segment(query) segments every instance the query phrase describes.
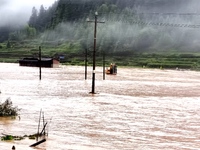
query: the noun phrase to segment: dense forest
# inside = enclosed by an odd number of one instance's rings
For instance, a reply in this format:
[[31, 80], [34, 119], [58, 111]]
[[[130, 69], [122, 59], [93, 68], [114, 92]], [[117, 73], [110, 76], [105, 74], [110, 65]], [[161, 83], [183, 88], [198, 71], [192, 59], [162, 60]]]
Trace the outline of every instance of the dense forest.
[[29, 39], [36, 39], [40, 40], [42, 44], [49, 43], [54, 46], [59, 44], [68, 43], [72, 49], [75, 44], [79, 52], [92, 49], [93, 44], [94, 24], [86, 22], [87, 19], [94, 20], [94, 15], [97, 10], [98, 14], [98, 21], [104, 21], [104, 24], [98, 24], [97, 33], [97, 46], [98, 52], [116, 53], [120, 55], [135, 52], [139, 53], [146, 52], [180, 51], [192, 51], [197, 52], [200, 48], [200, 44], [199, 20], [200, 18], [198, 6], [199, 2], [195, 0], [187, 1], [189, 0], [170, 0], [172, 1], [164, 0], [58, 0], [48, 8], [44, 8], [42, 4], [39, 10], [33, 7], [31, 16], [27, 23], [24, 27], [13, 28], [8, 26], [0, 28], [0, 32], [1, 36], [0, 41], [21, 41]]
[[[198, 51], [200, 47], [198, 38], [200, 37], [199, 30], [188, 25], [194, 25], [199, 24], [199, 15], [192, 15], [187, 13], [197, 12], [195, 6], [191, 1], [183, 0], [179, 1], [175, 0], [170, 1], [164, 0], [156, 0], [152, 1], [146, 0], [75, 0], [59, 0], [52, 5], [49, 9], [45, 10], [42, 5], [38, 12], [34, 7], [29, 22], [29, 27], [36, 29], [37, 32], [43, 32], [42, 36], [43, 40], [58, 42], [65, 42], [76, 41], [80, 43], [83, 48], [90, 48], [92, 44], [93, 29], [93, 25], [86, 22], [87, 17], [93, 21], [95, 11], [98, 11], [98, 21], [105, 21], [105, 24], [98, 24], [98, 41], [97, 43], [99, 51], [115, 52], [122, 51], [134, 51], [138, 52], [149, 51], [166, 51], [171, 50], [188, 51]], [[166, 26], [160, 26], [161, 23], [166, 24]]]
[[[198, 51], [200, 47], [198, 43], [200, 34], [198, 29], [191, 28], [188, 25], [198, 24], [199, 15], [184, 15], [190, 13], [193, 6], [189, 5], [191, 2], [182, 0], [182, 2], [175, 0], [171, 1], [157, 0], [152, 1], [146, 0], [141, 1], [137, 0], [59, 0], [52, 5], [49, 9], [45, 10], [42, 5], [38, 12], [34, 7], [29, 22], [29, 27], [36, 29], [37, 32], [46, 32], [41, 36], [46, 40], [53, 41], [57, 40], [66, 41], [80, 41], [84, 47], [87, 46], [83, 44], [91, 45], [93, 26], [86, 23], [86, 18], [94, 19], [94, 15], [95, 11], [98, 11], [98, 20], [107, 22], [104, 24], [98, 24], [98, 48], [102, 50], [111, 52], [122, 51], [135, 51], [139, 52], [148, 51], [162, 51], [175, 49], [185, 51], [191, 50], [192, 51]], [[160, 26], [161, 22], [169, 25], [167, 26]], [[147, 25], [148, 22], [152, 22], [153, 24]], [[185, 25], [185, 27], [180, 28], [181, 25]]]

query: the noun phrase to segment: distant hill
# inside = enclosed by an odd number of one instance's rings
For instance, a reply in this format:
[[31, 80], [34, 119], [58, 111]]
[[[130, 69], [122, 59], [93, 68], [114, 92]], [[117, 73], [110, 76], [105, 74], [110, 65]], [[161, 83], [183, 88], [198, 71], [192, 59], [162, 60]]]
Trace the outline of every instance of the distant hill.
[[[88, 16], [91, 12], [98, 10], [104, 5], [109, 6], [106, 8], [104, 8], [104, 11], [105, 15], [113, 9], [114, 8], [110, 6], [115, 6], [118, 10], [120, 12], [125, 9], [127, 8], [136, 9], [133, 11], [137, 11], [147, 13], [187, 13], [191, 11], [194, 12], [193, 8], [195, 5], [195, 3], [200, 4], [197, 0], [190, 0], [192, 1], [184, 0], [130, 0], [58, 0], [58, 1], [54, 3], [51, 8], [50, 6], [46, 11], [42, 5], [39, 11], [37, 10], [38, 13], [36, 14], [34, 9], [33, 8], [33, 13], [29, 21], [29, 25], [43, 31], [47, 28], [53, 28], [62, 22], [72, 21], [76, 21], [83, 18]], [[196, 8], [195, 12], [197, 12], [198, 8]]]
[[[59, 0], [46, 10], [42, 5], [39, 10], [34, 7], [28, 23], [29, 26], [22, 32], [17, 32], [17, 34], [12, 34], [12, 37], [20, 36], [21, 33], [28, 34], [17, 39], [30, 38], [41, 38], [41, 40], [51, 41], [53, 43], [75, 43], [80, 46], [80, 49], [91, 49], [93, 42], [93, 24], [85, 22], [87, 18], [94, 20], [94, 15], [95, 11], [98, 11], [98, 20], [103, 20], [106, 24], [98, 24], [97, 45], [98, 52], [105, 51], [110, 53], [127, 52], [149, 52], [180, 51], [199, 51], [200, 47], [200, 34], [199, 29], [193, 28], [200, 24], [200, 11], [198, 7], [200, 5], [200, 1], [196, 0], [116, 0]], [[10, 38], [10, 30], [6, 28], [2, 28], [0, 31], [2, 34], [0, 41], [6, 40]]]

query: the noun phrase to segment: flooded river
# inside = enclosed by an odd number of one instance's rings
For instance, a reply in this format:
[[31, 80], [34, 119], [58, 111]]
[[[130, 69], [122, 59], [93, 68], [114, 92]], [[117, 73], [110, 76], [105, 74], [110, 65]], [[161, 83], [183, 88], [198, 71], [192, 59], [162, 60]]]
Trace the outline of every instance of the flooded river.
[[36, 141], [27, 139], [19, 141], [12, 141], [8, 142], [0, 141], [0, 150], [10, 150], [14, 144], [17, 150], [115, 150], [196, 150], [200, 149], [200, 72], [191, 71], [146, 69], [122, 68], [118, 67], [118, 75], [106, 75], [106, 80], [103, 81], [102, 68], [98, 67], [96, 71], [95, 90], [98, 93], [94, 95], [90, 94], [92, 81], [91, 82], [92, 68], [88, 68], [88, 79], [85, 81], [84, 67], [70, 66], [61, 66], [58, 68], [42, 68], [42, 81], [39, 80], [39, 68], [29, 67], [21, 67], [16, 64], [8, 64], [0, 63], [0, 91], [1, 89], [0, 100], [3, 102], [8, 98], [12, 99], [13, 105], [21, 109], [20, 114], [20, 119], [0, 118], [0, 135], [5, 134], [19, 135], [20, 136], [33, 134], [37, 132], [40, 109], [44, 112], [45, 119], [48, 123], [48, 137], [46, 142], [34, 148], [28, 147]]

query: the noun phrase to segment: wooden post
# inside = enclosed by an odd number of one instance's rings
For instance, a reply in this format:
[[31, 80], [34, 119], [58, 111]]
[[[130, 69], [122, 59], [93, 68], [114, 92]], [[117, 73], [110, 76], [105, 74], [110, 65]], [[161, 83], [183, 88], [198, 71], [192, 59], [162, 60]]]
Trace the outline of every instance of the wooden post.
[[40, 123], [42, 108], [40, 111], [40, 114], [38, 126], [37, 138], [36, 139], [38, 142], [39, 132]]
[[42, 130], [40, 134], [41, 135], [44, 133], [45, 136], [45, 130], [47, 123], [46, 121], [45, 125], [44, 125]]
[[30, 146], [30, 147], [34, 147], [46, 141], [46, 139], [43, 139], [31, 145]]
[[88, 64], [87, 55], [88, 55], [87, 52], [87, 47], [85, 50], [85, 80], [87, 80], [87, 62]]
[[105, 80], [105, 52], [103, 50], [103, 80]]

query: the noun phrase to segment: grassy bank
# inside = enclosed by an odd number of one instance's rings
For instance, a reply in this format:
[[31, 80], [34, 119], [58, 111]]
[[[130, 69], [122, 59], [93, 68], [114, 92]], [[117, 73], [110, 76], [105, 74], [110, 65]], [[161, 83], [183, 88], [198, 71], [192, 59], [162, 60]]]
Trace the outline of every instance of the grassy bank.
[[[125, 53], [121, 53], [105, 54], [105, 58], [106, 66], [108, 66], [111, 62], [115, 63], [119, 66], [139, 67], [152, 68], [175, 69], [183, 69], [200, 70], [200, 53], [189, 53], [185, 52], [181, 53], [174, 51], [172, 52], [167, 52], [159, 53], [161, 52], [153, 53], [135, 53], [131, 52]], [[53, 57], [64, 56], [60, 62], [66, 65], [85, 65], [85, 51], [81, 50], [80, 46], [76, 43], [67, 43], [63, 44], [59, 43], [43, 43], [42, 48], [42, 57]], [[17, 63], [19, 59], [26, 57], [38, 57], [38, 48], [41, 44], [37, 41], [31, 41], [15, 42], [11, 43], [11, 48], [6, 48], [6, 43], [0, 43], [0, 62]], [[97, 66], [102, 66], [103, 62], [103, 58], [102, 54], [97, 52], [96, 61]], [[88, 65], [92, 65], [92, 51], [88, 51]]]

